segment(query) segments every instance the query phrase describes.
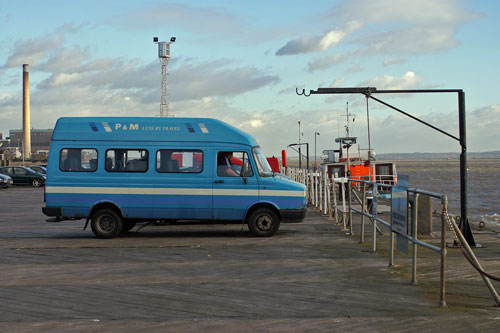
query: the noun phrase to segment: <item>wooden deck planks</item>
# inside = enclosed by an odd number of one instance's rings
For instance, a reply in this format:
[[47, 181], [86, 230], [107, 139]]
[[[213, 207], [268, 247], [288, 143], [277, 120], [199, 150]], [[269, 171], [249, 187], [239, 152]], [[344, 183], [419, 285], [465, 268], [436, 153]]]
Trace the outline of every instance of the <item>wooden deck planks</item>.
[[[495, 308], [479, 276], [458, 256], [455, 249], [450, 249], [448, 278], [449, 310], [437, 309], [439, 272], [439, 257], [427, 250], [419, 250], [419, 285], [409, 285], [410, 257], [396, 254], [396, 268], [387, 267], [388, 260], [383, 245], [377, 254], [368, 253], [369, 247], [358, 244], [357, 237], [344, 236], [339, 227], [313, 211], [303, 224], [283, 224], [277, 236], [270, 238], [256, 238], [240, 226], [148, 226], [138, 232], [110, 240], [95, 239], [89, 230], [82, 231], [83, 221], [47, 224], [39, 211], [42, 204], [41, 189], [15, 187], [0, 193], [0, 329], [15, 331], [49, 331], [80, 330], [88, 332], [113, 331], [149, 332], [154, 331], [288, 331], [344, 330], [357, 331], [431, 331], [475, 329], [493, 331], [500, 326], [500, 308]], [[500, 247], [492, 234], [482, 234], [478, 237], [490, 247], [477, 255], [486, 259], [484, 266], [497, 274], [500, 270], [497, 260]]]

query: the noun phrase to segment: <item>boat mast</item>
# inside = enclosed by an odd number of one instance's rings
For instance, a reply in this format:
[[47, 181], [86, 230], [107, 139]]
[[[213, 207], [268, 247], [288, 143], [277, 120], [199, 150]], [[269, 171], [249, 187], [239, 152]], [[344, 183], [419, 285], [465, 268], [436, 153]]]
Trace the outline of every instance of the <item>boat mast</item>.
[[[350, 138], [350, 134], [349, 132], [350, 128], [349, 121], [350, 113], [349, 115], [348, 100], [346, 103], [346, 123], [345, 127], [346, 131], [346, 137], [349, 138]], [[350, 143], [346, 143], [345, 146], [347, 150], [347, 165], [346, 176], [347, 178], [351, 178], [350, 164], [349, 153], [349, 149], [351, 145]]]

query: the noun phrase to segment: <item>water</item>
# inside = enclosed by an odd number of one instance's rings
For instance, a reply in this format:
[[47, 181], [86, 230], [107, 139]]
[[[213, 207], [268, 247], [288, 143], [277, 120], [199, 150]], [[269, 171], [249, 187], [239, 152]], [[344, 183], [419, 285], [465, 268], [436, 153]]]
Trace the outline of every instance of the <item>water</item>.
[[[482, 221], [486, 224], [496, 228], [500, 227], [500, 159], [485, 159], [476, 158], [468, 160], [468, 203], [469, 219], [472, 221]], [[447, 195], [449, 200], [448, 212], [453, 215], [460, 215], [460, 169], [459, 160], [401, 160], [395, 161], [397, 169], [398, 175], [409, 175], [409, 186]]]

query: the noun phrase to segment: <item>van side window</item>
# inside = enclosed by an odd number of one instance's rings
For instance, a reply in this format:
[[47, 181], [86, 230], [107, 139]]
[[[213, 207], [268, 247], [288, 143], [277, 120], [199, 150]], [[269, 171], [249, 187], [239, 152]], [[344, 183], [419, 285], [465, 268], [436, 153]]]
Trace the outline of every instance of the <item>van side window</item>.
[[248, 154], [245, 152], [222, 151], [218, 153], [217, 158], [217, 175], [223, 177], [253, 177], [253, 172], [251, 166], [249, 162]]
[[68, 172], [93, 172], [97, 170], [97, 166], [98, 154], [96, 149], [84, 148], [65, 148], [60, 151], [59, 167], [61, 171]]
[[105, 169], [109, 172], [146, 172], [148, 169], [148, 151], [143, 149], [110, 149], [106, 151]]
[[157, 171], [163, 173], [201, 173], [203, 170], [203, 152], [200, 150], [180, 150], [164, 149], [162, 150], [158, 150], [157, 154], [156, 165]]

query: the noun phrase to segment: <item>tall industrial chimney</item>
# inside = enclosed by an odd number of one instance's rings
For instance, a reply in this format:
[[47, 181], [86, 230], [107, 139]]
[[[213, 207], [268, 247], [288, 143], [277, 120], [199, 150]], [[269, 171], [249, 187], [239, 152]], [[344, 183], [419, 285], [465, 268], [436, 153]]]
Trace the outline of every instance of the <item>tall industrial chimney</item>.
[[24, 135], [23, 146], [23, 159], [31, 159], [31, 148], [30, 117], [29, 84], [29, 64], [23, 64], [23, 131]]

